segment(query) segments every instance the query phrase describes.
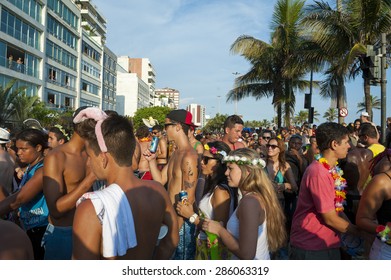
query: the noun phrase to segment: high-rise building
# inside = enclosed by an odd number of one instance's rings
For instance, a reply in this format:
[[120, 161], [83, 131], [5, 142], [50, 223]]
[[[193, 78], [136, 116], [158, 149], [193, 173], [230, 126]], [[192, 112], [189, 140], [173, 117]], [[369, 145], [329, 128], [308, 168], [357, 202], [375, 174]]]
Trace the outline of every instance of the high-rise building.
[[190, 112], [191, 113], [193, 118], [192, 120], [195, 125], [200, 127], [204, 127], [206, 123], [205, 108], [204, 106], [197, 104], [191, 104], [187, 106], [186, 110]]
[[4, 86], [13, 79], [18, 79], [14, 87], [26, 86], [26, 94], [37, 96], [51, 108], [61, 110], [74, 109], [82, 105], [93, 105], [105, 109], [115, 109], [116, 77], [116, 55], [105, 46], [106, 32], [106, 20], [90, 0], [49, 0], [45, 1], [35, 0], [0, 0], [1, 19], [0, 34], [0, 85]]
[[169, 107], [173, 109], [178, 109], [179, 107], [180, 93], [178, 90], [166, 87], [167, 88], [155, 89], [154, 98], [154, 105], [157, 106], [162, 106]]
[[138, 73], [136, 72], [132, 72], [131, 63], [130, 64], [131, 59], [127, 56], [120, 56], [117, 60], [118, 64], [117, 75], [117, 112], [121, 115], [133, 116], [136, 111], [141, 108], [150, 107], [151, 86], [148, 82], [148, 76], [143, 75], [140, 69]]
[[126, 69], [129, 69], [130, 74], [131, 73], [135, 73], [139, 79], [143, 80], [148, 86], [149, 88], [149, 105], [152, 106], [154, 105], [153, 102], [155, 88], [156, 78], [156, 74], [154, 69], [149, 59], [147, 58], [133, 58], [127, 57], [128, 61], [127, 62], [128, 66], [126, 67], [122, 66]]

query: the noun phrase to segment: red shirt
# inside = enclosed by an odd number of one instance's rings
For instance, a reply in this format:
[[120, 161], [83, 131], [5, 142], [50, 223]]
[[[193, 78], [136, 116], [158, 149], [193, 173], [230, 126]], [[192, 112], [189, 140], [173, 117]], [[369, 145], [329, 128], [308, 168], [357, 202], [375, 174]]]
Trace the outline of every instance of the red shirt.
[[326, 225], [320, 213], [326, 213], [335, 209], [334, 201], [335, 197], [334, 181], [326, 168], [316, 160], [308, 167], [305, 172], [301, 184], [297, 207], [293, 217], [290, 241], [291, 245], [298, 248], [306, 250], [321, 250], [340, 247], [340, 237], [338, 232]]

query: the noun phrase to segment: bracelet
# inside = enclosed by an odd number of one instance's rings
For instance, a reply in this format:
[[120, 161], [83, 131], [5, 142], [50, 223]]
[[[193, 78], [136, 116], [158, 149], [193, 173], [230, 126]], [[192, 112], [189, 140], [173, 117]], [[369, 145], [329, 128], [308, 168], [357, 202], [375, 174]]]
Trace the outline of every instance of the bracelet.
[[389, 235], [391, 231], [391, 229], [387, 226], [389, 225], [383, 226], [385, 225], [378, 225], [376, 228], [376, 232], [378, 237], [379, 237], [381, 241], [386, 243], [389, 244], [391, 243], [390, 237]]

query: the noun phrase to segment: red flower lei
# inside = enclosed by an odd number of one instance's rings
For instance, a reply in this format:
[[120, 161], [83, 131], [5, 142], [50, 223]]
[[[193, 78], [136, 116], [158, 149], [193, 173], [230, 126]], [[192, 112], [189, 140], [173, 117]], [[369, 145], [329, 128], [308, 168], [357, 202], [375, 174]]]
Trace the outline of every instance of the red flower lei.
[[343, 173], [342, 169], [341, 168], [337, 166], [338, 162], [337, 163], [334, 167], [330, 167], [327, 160], [323, 157], [320, 157], [316, 159], [320, 163], [328, 170], [334, 181], [335, 195], [335, 200], [334, 198], [336, 212], [341, 212], [344, 210], [344, 206], [342, 205], [346, 205], [346, 195], [347, 191], [345, 189], [347, 186], [346, 179], [342, 177]]

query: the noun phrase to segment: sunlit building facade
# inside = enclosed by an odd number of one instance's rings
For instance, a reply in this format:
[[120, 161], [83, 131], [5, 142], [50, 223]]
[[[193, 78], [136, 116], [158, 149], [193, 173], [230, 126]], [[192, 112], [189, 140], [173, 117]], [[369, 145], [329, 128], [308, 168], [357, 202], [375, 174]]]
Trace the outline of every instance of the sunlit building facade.
[[106, 34], [106, 21], [97, 8], [88, 0], [41, 0], [0, 0], [1, 20], [0, 33], [0, 85], [3, 87], [13, 79], [17, 79], [16, 87], [26, 86], [26, 94], [38, 96], [48, 107], [59, 110], [73, 110], [79, 106], [88, 105], [98, 106], [103, 109], [115, 110], [116, 94], [116, 55], [105, 46]]

